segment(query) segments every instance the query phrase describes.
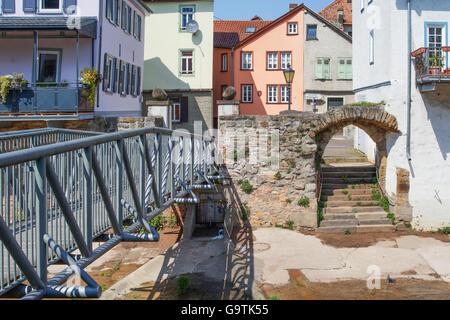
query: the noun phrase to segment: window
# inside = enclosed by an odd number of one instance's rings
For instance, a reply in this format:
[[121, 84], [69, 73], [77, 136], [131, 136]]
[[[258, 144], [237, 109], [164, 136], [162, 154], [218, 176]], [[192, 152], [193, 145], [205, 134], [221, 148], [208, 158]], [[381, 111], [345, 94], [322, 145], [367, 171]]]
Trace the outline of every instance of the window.
[[350, 58], [339, 58], [338, 61], [338, 79], [343, 80], [351, 80], [352, 78], [352, 59]]
[[316, 79], [325, 80], [330, 80], [331, 78], [331, 59], [329, 58], [317, 58], [315, 67]]
[[131, 34], [132, 28], [132, 11], [131, 7], [127, 6], [126, 24], [126, 32], [130, 34]]
[[40, 0], [39, 3], [39, 12], [46, 13], [62, 13], [62, 1], [60, 0]]
[[433, 24], [427, 24], [427, 28], [428, 32], [427, 39], [428, 44], [427, 45], [430, 49], [430, 56], [437, 55], [437, 56], [442, 58], [443, 54], [441, 50], [444, 45], [443, 39], [446, 37], [445, 25]]
[[225, 53], [221, 56], [222, 58], [221, 71], [225, 72], [228, 71], [228, 55], [229, 54]]
[[244, 70], [252, 70], [252, 53], [244, 52], [242, 52], [241, 55], [241, 69]]
[[280, 87], [281, 95], [281, 103], [288, 103], [289, 101], [289, 86], [283, 85]]
[[277, 70], [278, 68], [278, 53], [267, 53], [267, 69], [270, 70]]
[[38, 82], [59, 82], [60, 64], [60, 59], [61, 51], [55, 51], [39, 50], [38, 55]]
[[180, 102], [174, 102], [172, 105], [172, 122], [176, 122], [177, 123], [181, 122], [181, 106]]
[[288, 23], [288, 35], [297, 35], [298, 33], [298, 25], [295, 21], [295, 23]]
[[136, 78], [137, 70], [135, 65], [132, 65], [131, 70], [131, 84], [130, 91], [131, 95], [136, 96]]
[[121, 95], [125, 94], [124, 91], [124, 85], [125, 69], [125, 65], [123, 61], [121, 59], [119, 62], [119, 70], [118, 68], [119, 74], [118, 73], [119, 78], [118, 91]]
[[241, 102], [244, 103], [252, 103], [253, 101], [253, 86], [251, 85], [242, 85], [241, 88]]
[[121, 12], [120, 4], [119, 0], [107, 0], [106, 16], [108, 20], [112, 23], [116, 25], [119, 25], [120, 17], [120, 10]]
[[121, 26], [124, 31], [126, 30], [127, 12], [127, 7], [128, 7], [125, 1], [122, 2], [121, 19]]
[[193, 51], [191, 50], [189, 51], [181, 51], [181, 74], [186, 75], [190, 75], [194, 73], [193, 58]]
[[308, 25], [307, 28], [307, 40], [317, 40], [317, 25]]
[[278, 86], [270, 85], [269, 85], [267, 91], [268, 89], [268, 93], [267, 98], [268, 103], [277, 103], [278, 101]]
[[292, 65], [291, 53], [281, 53], [281, 69], [283, 70], [288, 69], [288, 66]]
[[370, 48], [369, 57], [369, 62], [370, 64], [374, 64], [374, 57], [375, 51], [374, 44], [375, 46], [374, 39], [374, 30], [371, 30], [370, 33], [370, 37], [369, 50]]
[[141, 32], [142, 26], [142, 19], [140, 15], [137, 15], [136, 35], [136, 37], [140, 42], [141, 40], [141, 34], [142, 30]]
[[249, 34], [257, 32], [256, 31], [256, 27], [246, 27], [246, 29], [245, 33], [249, 33]]
[[194, 20], [195, 7], [193, 6], [187, 6], [185, 7], [181, 7], [180, 12], [181, 10], [181, 28], [179, 28], [183, 31], [185, 31], [188, 23], [193, 20]]

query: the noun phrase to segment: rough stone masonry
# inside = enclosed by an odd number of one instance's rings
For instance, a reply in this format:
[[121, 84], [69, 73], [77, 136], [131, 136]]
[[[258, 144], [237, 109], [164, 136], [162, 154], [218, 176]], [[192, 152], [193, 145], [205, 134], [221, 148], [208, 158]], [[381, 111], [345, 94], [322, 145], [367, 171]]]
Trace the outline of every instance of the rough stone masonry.
[[[316, 228], [318, 224], [317, 201], [320, 190], [320, 162], [325, 148], [332, 137], [341, 129], [351, 124], [361, 127], [377, 144], [378, 150], [383, 159], [386, 154], [385, 136], [387, 132], [399, 133], [396, 118], [385, 112], [383, 107], [344, 106], [324, 114], [285, 112], [277, 116], [250, 116], [242, 115], [224, 116], [219, 118], [219, 141], [226, 170], [234, 185], [240, 199], [240, 206], [248, 209], [250, 223], [255, 226], [293, 225], [300, 227]], [[380, 167], [380, 174], [386, 171]], [[381, 165], [385, 166], [385, 161], [381, 161]], [[384, 181], [384, 177], [380, 176], [380, 181]]]

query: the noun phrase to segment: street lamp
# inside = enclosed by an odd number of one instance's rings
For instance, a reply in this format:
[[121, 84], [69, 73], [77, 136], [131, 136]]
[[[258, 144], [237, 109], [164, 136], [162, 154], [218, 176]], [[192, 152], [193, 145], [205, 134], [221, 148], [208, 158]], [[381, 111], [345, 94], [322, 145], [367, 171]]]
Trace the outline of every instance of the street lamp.
[[290, 64], [288, 64], [287, 67], [287, 69], [283, 70], [284, 76], [287, 84], [289, 84], [288, 100], [289, 102], [288, 109], [290, 112], [291, 108], [291, 85], [293, 82], [295, 71], [292, 69]]

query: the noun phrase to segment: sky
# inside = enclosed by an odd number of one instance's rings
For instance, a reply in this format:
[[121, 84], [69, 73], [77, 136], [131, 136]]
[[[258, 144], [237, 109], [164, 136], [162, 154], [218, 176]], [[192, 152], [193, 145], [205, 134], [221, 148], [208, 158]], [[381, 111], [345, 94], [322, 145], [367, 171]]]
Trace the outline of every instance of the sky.
[[289, 9], [289, 3], [295, 3], [299, 4], [303, 3], [317, 13], [335, 0], [257, 0], [215, 0], [215, 11], [214, 15], [216, 20], [249, 20], [256, 15], [260, 16], [263, 20], [274, 20], [286, 13]]

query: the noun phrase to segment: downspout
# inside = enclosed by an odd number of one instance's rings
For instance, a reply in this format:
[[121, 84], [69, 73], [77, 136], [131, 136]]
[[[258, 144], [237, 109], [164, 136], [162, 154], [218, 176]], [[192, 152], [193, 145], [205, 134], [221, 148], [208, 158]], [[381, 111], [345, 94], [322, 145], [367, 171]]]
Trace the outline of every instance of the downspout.
[[235, 48], [233, 45], [231, 52], [231, 86], [235, 87], [234, 86], [234, 52]]
[[407, 98], [407, 134], [406, 151], [406, 155], [409, 163], [411, 160], [411, 103], [411, 96], [412, 88], [411, 84], [412, 78], [412, 58], [411, 54], [412, 50], [412, 28], [411, 5], [411, 0], [407, 0], [408, 2], [408, 75]]
[[[102, 53], [102, 41], [103, 13], [103, 2], [105, 1], [99, 1], [99, 33], [97, 38], [98, 40], [98, 72], [99, 74], [101, 72], [100, 67], [101, 69]], [[100, 90], [97, 90], [97, 108], [99, 107], [100, 101]]]

